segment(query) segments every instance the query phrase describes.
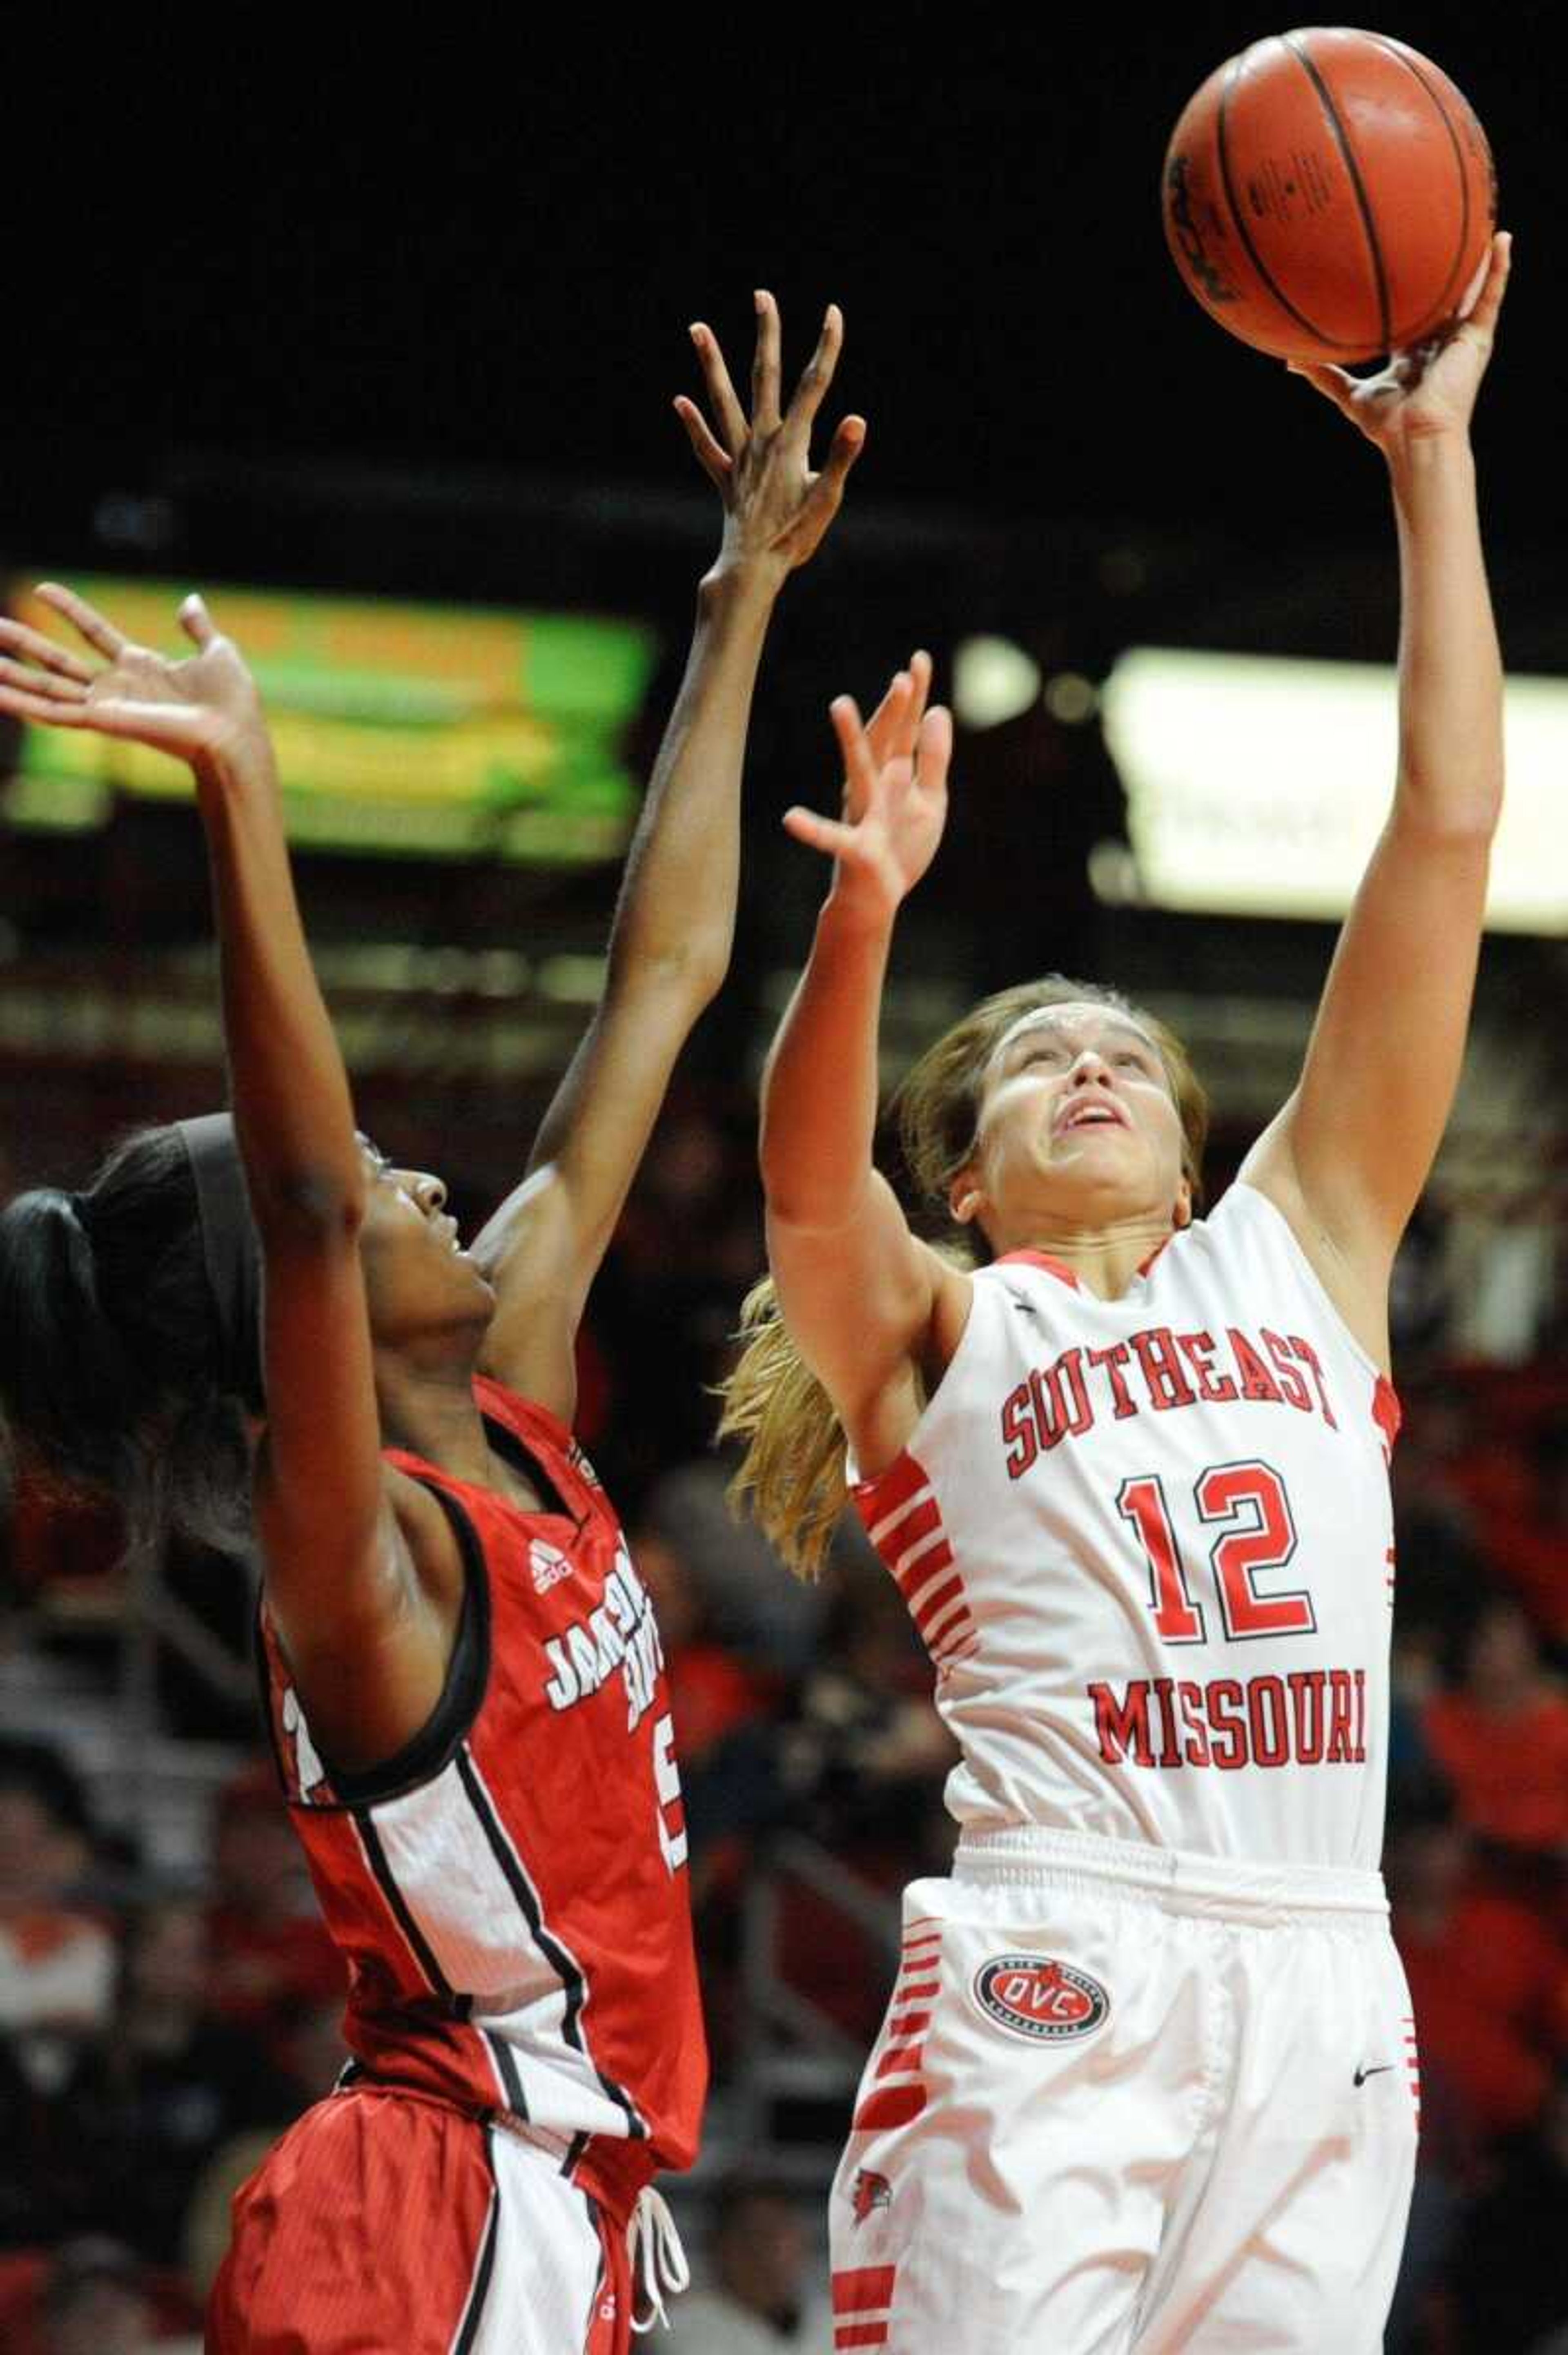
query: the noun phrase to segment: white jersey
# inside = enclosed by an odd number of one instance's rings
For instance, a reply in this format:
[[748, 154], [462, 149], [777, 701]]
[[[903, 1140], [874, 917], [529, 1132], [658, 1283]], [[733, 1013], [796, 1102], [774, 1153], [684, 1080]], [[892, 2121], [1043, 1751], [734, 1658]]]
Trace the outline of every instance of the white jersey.
[[965, 1830], [1025, 1824], [1230, 1859], [1376, 1870], [1382, 1839], [1393, 1556], [1388, 1461], [1400, 1414], [1392, 1387], [1348, 1331], [1280, 1212], [1253, 1187], [1236, 1183], [1211, 1218], [1175, 1234], [1117, 1300], [1101, 1300], [1054, 1259], [1020, 1252], [977, 1272], [965, 1334], [903, 1455], [854, 1496], [871, 1538], [901, 1589], [937, 1670], [936, 1702], [963, 1752], [946, 1789], [949, 1808]]

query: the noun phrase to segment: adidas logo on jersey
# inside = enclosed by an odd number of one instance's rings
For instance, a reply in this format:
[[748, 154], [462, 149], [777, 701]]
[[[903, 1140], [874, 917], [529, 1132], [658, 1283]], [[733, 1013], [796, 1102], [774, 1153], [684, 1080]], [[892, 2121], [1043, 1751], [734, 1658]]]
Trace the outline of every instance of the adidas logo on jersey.
[[536, 1539], [530, 1544], [530, 1564], [535, 1593], [541, 1595], [572, 1574], [573, 1566], [569, 1558], [556, 1548], [543, 1540]]

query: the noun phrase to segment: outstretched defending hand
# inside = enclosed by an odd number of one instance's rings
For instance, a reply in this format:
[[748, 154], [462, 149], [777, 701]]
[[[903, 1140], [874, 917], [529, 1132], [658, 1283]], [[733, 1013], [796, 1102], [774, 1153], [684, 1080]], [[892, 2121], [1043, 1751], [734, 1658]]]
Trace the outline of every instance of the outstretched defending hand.
[[837, 822], [796, 805], [786, 812], [783, 824], [796, 839], [836, 858], [833, 898], [880, 920], [888, 921], [932, 862], [944, 831], [947, 804], [946, 779], [952, 747], [952, 716], [943, 706], [925, 710], [932, 673], [930, 655], [917, 652], [907, 670], [897, 673], [870, 723], [863, 724], [853, 698], [840, 696], [829, 709], [845, 762], [843, 815]]
[[0, 710], [19, 719], [130, 739], [197, 765], [218, 758], [261, 730], [261, 709], [254, 683], [234, 644], [219, 633], [200, 596], [191, 595], [179, 609], [180, 624], [198, 652], [179, 661], [133, 645], [88, 602], [57, 583], [43, 583], [37, 597], [69, 622], [82, 640], [105, 659], [101, 668], [23, 623], [0, 616]]
[[852, 414], [839, 422], [821, 472], [811, 470], [809, 443], [813, 422], [831, 384], [844, 333], [838, 306], [828, 305], [816, 348], [788, 406], [780, 415], [781, 327], [777, 305], [770, 293], [758, 292], [752, 418], [741, 408], [717, 337], [701, 321], [690, 328], [717, 426], [716, 433], [693, 400], [679, 395], [675, 403], [697, 456], [724, 501], [725, 519], [719, 570], [760, 567], [776, 584], [814, 554], [839, 506], [848, 473], [865, 442], [866, 421]]
[[1467, 432], [1477, 392], [1490, 358], [1511, 262], [1511, 236], [1500, 231], [1494, 238], [1481, 289], [1468, 314], [1441, 336], [1391, 357], [1389, 367], [1371, 378], [1359, 378], [1339, 367], [1290, 364], [1292, 373], [1300, 375], [1334, 403], [1373, 442], [1391, 456], [1419, 441]]

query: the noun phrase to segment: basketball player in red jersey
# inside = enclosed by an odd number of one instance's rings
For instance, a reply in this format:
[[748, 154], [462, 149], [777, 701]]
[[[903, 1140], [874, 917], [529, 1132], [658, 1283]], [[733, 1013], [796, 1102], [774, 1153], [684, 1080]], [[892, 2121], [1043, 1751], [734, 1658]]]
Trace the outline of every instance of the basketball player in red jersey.
[[777, 1314], [763, 1300], [729, 1401], [762, 1519], [805, 1568], [851, 1490], [933, 1658], [938, 1704], [961, 1748], [947, 1798], [962, 1829], [953, 1874], [907, 1892], [901, 1967], [831, 2202], [836, 2349], [919, 2355], [1157, 2355], [1262, 2347], [1353, 2354], [1378, 2347], [1399, 2260], [1417, 2138], [1415, 2039], [1380, 1879], [1393, 1566], [1386, 1459], [1399, 1415], [1388, 1379], [1387, 1288], [1394, 1251], [1443, 1134], [1461, 1063], [1502, 783], [1501, 678], [1481, 553], [1468, 427], [1505, 288], [1509, 242], [1499, 237], [1469, 323], [1371, 380], [1307, 371], [1388, 460], [1403, 566], [1400, 762], [1392, 807], [1340, 937], [1298, 1085], [1211, 1217], [1197, 1216], [1202, 1100], [1171, 1034], [1113, 994], [1056, 978], [989, 999], [926, 1055], [904, 1086], [904, 1135], [914, 1176], [972, 1245], [970, 1267], [917, 1240], [873, 1162], [879, 1001], [895, 914], [939, 845], [951, 722], [923, 707], [930, 664], [918, 656], [867, 730], [846, 698], [833, 711], [848, 778], [841, 818], [791, 812], [791, 833], [837, 861], [810, 957], [765, 1079], [762, 1153]]
[[437, 1178], [391, 1167], [356, 1133], [346, 1075], [301, 932], [263, 715], [240, 656], [196, 598], [180, 613], [196, 652], [178, 663], [139, 648], [65, 588], [41, 590], [96, 661], [14, 623], [0, 624], [0, 708], [23, 719], [123, 735], [190, 761], [211, 858], [234, 1112], [133, 1140], [82, 1195], [27, 1195], [0, 1221], [0, 1298], [8, 1316], [0, 1380], [10, 1419], [65, 1476], [133, 1478], [155, 1450], [176, 1488], [185, 1438], [219, 1390], [250, 1402], [268, 1711], [281, 1769], [326, 1918], [350, 1966], [347, 2079], [291, 2131], [237, 2198], [233, 2244], [212, 2296], [208, 2346], [229, 2355], [381, 2349], [405, 2355], [555, 2355], [625, 2347], [639, 2288], [655, 2309], [685, 2271], [651, 2176], [693, 2158], [707, 2074], [690, 1937], [680, 1795], [656, 1627], [613, 1512], [572, 1437], [573, 1337], [677, 1053], [727, 968], [736, 898], [741, 769], [750, 699], [773, 602], [828, 527], [865, 428], [847, 419], [817, 474], [807, 446], [841, 342], [836, 308], [790, 406], [782, 408], [777, 307], [761, 294], [749, 421], [709, 330], [692, 330], [714, 414], [676, 404], [725, 508], [720, 554], [700, 586], [694, 649], [629, 857], [601, 1006], [544, 1121], [521, 1184], [464, 1251]]

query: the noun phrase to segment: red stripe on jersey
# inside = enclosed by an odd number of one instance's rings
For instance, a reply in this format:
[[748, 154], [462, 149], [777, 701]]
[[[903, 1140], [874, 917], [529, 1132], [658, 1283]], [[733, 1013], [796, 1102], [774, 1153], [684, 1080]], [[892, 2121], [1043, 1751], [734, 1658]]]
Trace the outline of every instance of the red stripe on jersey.
[[916, 1459], [907, 1454], [901, 1456], [880, 1475], [857, 1484], [851, 1493], [859, 1512], [869, 1532], [930, 1483], [924, 1468]]
[[923, 2000], [935, 1996], [940, 1990], [940, 1979], [918, 1980], [912, 1978], [909, 1982], [899, 1985], [895, 1993], [895, 1999], [901, 2003]]
[[929, 1654], [939, 1671], [945, 1672], [956, 1658], [966, 1657], [978, 1643], [978, 1636], [965, 1605], [959, 1602], [944, 1615], [941, 1622], [926, 1632], [925, 1640]]
[[924, 1626], [953, 1582], [947, 1576], [954, 1563], [952, 1550], [944, 1536], [938, 1535], [918, 1560], [894, 1576], [918, 1625]]
[[883, 2321], [836, 2325], [834, 2338], [835, 2351], [886, 2345], [888, 2339], [890, 2323]]
[[972, 1626], [960, 1579], [955, 1575], [917, 1615], [917, 1625], [928, 1648], [933, 1652], [945, 1647], [944, 1637], [946, 1633], [957, 1634], [959, 1619]]
[[1375, 1388], [1371, 1412], [1373, 1419], [1382, 1434], [1385, 1455], [1390, 1460], [1403, 1423], [1403, 1410], [1396, 1391], [1388, 1378], [1380, 1374]]
[[941, 1511], [933, 1497], [923, 1497], [905, 1512], [878, 1542], [880, 1555], [901, 1584], [906, 1564], [912, 1569], [912, 1556], [941, 1529]]
[[[962, 1598], [962, 1581], [957, 1572], [944, 1578], [913, 1615], [923, 1636], [934, 1621], [941, 1617], [950, 1604]], [[944, 1570], [951, 1570], [951, 1551], [944, 1547], [946, 1560], [940, 1567]]]
[[837, 2271], [832, 2275], [832, 2307], [835, 2317], [863, 2314], [884, 2308], [891, 2304], [896, 2277], [897, 2266], [886, 2266]]
[[853, 2130], [869, 2131], [904, 2126], [921, 2115], [927, 2104], [928, 2097], [924, 2084], [902, 2084], [877, 2089], [860, 2105], [853, 2117]]
[[887, 2031], [891, 2037], [908, 2038], [922, 2036], [929, 2026], [933, 2014], [929, 2006], [923, 2009], [891, 2014], [887, 2025]]
[[923, 2039], [916, 2039], [911, 2041], [890, 2044], [885, 2048], [875, 2067], [874, 2075], [879, 2079], [918, 2072], [923, 2049]]

